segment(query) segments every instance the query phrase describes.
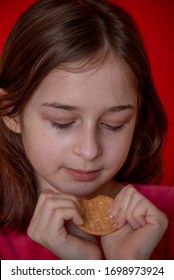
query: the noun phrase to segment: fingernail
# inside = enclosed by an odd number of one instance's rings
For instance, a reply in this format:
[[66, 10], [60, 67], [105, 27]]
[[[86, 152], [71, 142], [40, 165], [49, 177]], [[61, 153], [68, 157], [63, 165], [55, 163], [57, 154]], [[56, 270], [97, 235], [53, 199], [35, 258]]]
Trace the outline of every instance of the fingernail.
[[112, 209], [112, 207], [108, 212], [109, 217], [112, 218], [116, 217], [118, 211], [116, 209]]
[[111, 213], [109, 213], [109, 217], [112, 218], [114, 218], [114, 215]]
[[133, 225], [132, 228], [133, 230], [137, 230], [141, 228], [141, 226], [139, 225]]
[[119, 228], [119, 221], [117, 219], [115, 222], [114, 220], [113, 227], [115, 228]]

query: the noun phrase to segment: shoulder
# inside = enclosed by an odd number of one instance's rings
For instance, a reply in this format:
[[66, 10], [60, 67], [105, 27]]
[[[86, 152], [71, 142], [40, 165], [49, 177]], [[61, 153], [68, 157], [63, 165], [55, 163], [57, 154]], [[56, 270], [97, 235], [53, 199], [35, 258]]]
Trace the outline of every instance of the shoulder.
[[166, 213], [167, 217], [168, 217], [169, 223], [168, 227], [163, 237], [156, 248], [152, 255], [152, 259], [161, 259], [174, 260], [174, 207], [174, 186], [161, 186], [141, 185], [134, 185], [135, 188], [147, 198], [162, 211]]
[[10, 259], [16, 259], [16, 251], [14, 249], [14, 244], [16, 240], [16, 238], [15, 234], [7, 232], [0, 230], [0, 256], [1, 260]]
[[3, 260], [37, 260], [44, 259], [48, 260], [49, 259], [51, 260], [60, 259], [42, 246], [30, 239], [27, 234], [25, 234], [14, 232], [4, 232], [0, 229], [0, 259]]
[[153, 203], [160, 209], [170, 215], [171, 214], [173, 214], [174, 206], [174, 186], [148, 185], [134, 185], [135, 188]]

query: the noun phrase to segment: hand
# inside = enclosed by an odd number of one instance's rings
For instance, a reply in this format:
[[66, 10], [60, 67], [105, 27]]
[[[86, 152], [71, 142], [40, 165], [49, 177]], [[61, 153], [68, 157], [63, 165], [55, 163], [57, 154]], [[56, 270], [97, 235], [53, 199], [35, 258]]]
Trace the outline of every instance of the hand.
[[[33, 216], [28, 229], [28, 234], [31, 238], [51, 251], [56, 255], [62, 259], [101, 259], [101, 253], [93, 237], [90, 237], [84, 233], [83, 233], [75, 226], [78, 225], [83, 224], [82, 214], [83, 212], [80, 204], [76, 197], [68, 194], [56, 193], [50, 190], [45, 190], [40, 196]], [[70, 220], [74, 224], [72, 227]], [[68, 225], [66, 228], [66, 223]]]
[[118, 230], [113, 233], [103, 237], [101, 239], [102, 244], [105, 255], [107, 259], [149, 259], [151, 254], [162, 237], [168, 225], [168, 221], [166, 215], [155, 206], [132, 186], [128, 185], [129, 186], [124, 187], [116, 197], [109, 215], [113, 217], [115, 226]]

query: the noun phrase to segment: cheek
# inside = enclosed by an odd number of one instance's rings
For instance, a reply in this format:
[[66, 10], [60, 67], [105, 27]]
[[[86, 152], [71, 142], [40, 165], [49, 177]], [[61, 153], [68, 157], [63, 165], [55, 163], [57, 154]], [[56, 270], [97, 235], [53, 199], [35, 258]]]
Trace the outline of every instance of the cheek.
[[35, 131], [35, 133], [28, 130], [28, 131], [23, 133], [22, 136], [25, 151], [29, 160], [33, 167], [37, 169], [41, 167], [51, 167], [57, 161], [61, 158], [61, 153], [62, 149], [60, 149], [60, 144], [55, 141], [51, 141], [50, 137], [48, 137], [48, 135], [40, 133]]
[[115, 147], [113, 148], [111, 153], [108, 153], [108, 161], [110, 164], [110, 165], [114, 167], [115, 166], [119, 168], [123, 165], [127, 157], [129, 150], [129, 146], [125, 147], [125, 145], [123, 148], [123, 145], [117, 145], [116, 149]]
[[129, 133], [127, 135], [127, 133], [122, 137], [118, 138], [111, 144], [108, 143], [107, 150], [107, 161], [110, 166], [119, 170], [125, 162], [129, 152], [132, 140], [133, 132], [132, 135]]

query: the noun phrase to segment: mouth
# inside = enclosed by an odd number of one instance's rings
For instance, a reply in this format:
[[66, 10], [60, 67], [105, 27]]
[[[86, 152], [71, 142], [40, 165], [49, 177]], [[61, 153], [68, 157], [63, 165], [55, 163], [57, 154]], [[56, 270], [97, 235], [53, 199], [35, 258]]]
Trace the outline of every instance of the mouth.
[[92, 170], [88, 171], [84, 170], [78, 170], [69, 168], [65, 168], [66, 172], [74, 179], [78, 181], [91, 181], [95, 179], [99, 174], [101, 170]]

